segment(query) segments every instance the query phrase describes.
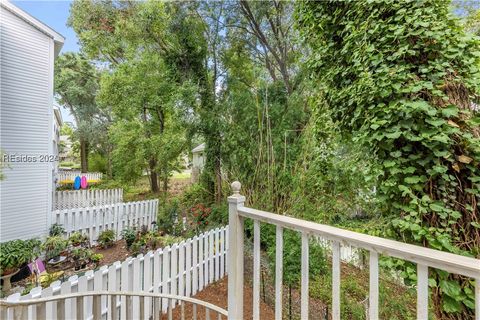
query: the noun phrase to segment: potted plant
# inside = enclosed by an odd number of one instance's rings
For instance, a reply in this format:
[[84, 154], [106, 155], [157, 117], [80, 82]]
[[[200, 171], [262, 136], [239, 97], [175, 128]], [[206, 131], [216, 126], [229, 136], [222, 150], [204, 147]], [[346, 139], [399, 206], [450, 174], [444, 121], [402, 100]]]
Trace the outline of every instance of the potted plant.
[[74, 247], [83, 246], [87, 246], [89, 241], [88, 236], [83, 234], [80, 232], [76, 232], [72, 233], [68, 240], [70, 244], [74, 246]]
[[114, 242], [115, 242], [116, 238], [115, 232], [112, 230], [103, 230], [99, 235], [98, 240], [97, 240], [101, 247], [105, 249], [110, 247], [113, 246]]
[[51, 225], [49, 231], [49, 236], [61, 236], [63, 235], [65, 231], [64, 227], [61, 224], [55, 223]]
[[98, 254], [93, 254], [91, 257], [91, 261], [95, 264], [95, 268], [97, 267], [99, 263], [103, 258], [104, 257], [103, 254], [102, 254], [96, 253]]
[[3, 282], [3, 290], [7, 291], [11, 289], [11, 277], [15, 275], [19, 271], [22, 266], [36, 258], [39, 254], [40, 241], [35, 239], [29, 240], [14, 240], [6, 242], [0, 244], [0, 278]]
[[75, 268], [76, 271], [84, 269], [88, 264], [93, 254], [93, 252], [89, 249], [78, 247], [80, 248], [74, 248], [72, 251], [72, 259], [74, 260]]
[[47, 240], [43, 243], [42, 248], [45, 252], [46, 258], [50, 264], [56, 264], [61, 262], [65, 260], [65, 257], [61, 257], [60, 255], [67, 247], [68, 241], [64, 239], [60, 236], [51, 236], [46, 239]]

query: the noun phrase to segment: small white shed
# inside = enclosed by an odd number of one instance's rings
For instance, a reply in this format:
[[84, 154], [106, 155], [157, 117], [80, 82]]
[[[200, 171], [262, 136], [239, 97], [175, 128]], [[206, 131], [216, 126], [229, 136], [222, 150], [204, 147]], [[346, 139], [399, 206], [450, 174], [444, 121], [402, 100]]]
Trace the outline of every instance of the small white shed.
[[64, 37], [40, 21], [20, 9], [10, 2], [2, 0], [0, 4], [0, 114], [0, 145], [7, 167], [3, 169], [4, 178], [0, 183], [0, 242], [21, 238], [22, 239], [44, 236], [50, 226], [54, 168], [55, 164], [54, 135], [53, 82], [54, 60], [63, 46]]
[[199, 178], [200, 175], [204, 167], [205, 163], [205, 153], [204, 155], [205, 147], [205, 143], [202, 143], [193, 149], [192, 152], [193, 157], [192, 164], [192, 180], [194, 183], [198, 182]]

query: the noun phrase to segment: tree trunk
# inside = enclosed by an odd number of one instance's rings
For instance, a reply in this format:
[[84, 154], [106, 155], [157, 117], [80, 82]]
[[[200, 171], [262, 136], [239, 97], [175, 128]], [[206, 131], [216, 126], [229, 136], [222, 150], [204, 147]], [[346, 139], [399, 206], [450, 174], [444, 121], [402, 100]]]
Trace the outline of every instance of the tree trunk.
[[221, 168], [221, 164], [220, 159], [219, 159], [215, 161], [215, 200], [216, 204], [221, 204], [222, 200], [222, 183]]
[[88, 143], [84, 138], [80, 138], [80, 147], [81, 167], [81, 172], [83, 173], [87, 173], [88, 171]]
[[169, 177], [168, 173], [169, 173], [168, 165], [166, 165], [164, 169], [163, 182], [163, 192], [166, 196], [167, 195], [168, 189], [168, 184], [169, 180], [168, 177]]
[[150, 179], [151, 191], [155, 193], [158, 193], [159, 191], [158, 180], [158, 176], [156, 170], [156, 163], [155, 159], [151, 158], [149, 162], [150, 175]]
[[165, 194], [166, 195], [168, 191], [168, 177], [165, 177], [163, 181], [163, 191]]
[[111, 179], [113, 178], [112, 167], [112, 157], [110, 149], [107, 154], [107, 176], [110, 180]]

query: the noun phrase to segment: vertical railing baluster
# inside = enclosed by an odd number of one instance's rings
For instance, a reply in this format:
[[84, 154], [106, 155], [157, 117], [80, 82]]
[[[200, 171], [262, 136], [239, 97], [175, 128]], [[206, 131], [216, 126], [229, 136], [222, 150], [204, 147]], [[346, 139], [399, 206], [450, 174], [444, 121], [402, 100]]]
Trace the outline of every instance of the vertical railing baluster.
[[93, 298], [93, 319], [96, 320], [102, 319], [101, 312], [102, 311], [101, 304], [101, 295], [94, 295]]
[[254, 258], [253, 265], [253, 320], [260, 320], [260, 223], [258, 220], [254, 220], [254, 253], [253, 260]]
[[340, 320], [340, 298], [341, 292], [340, 288], [341, 278], [341, 272], [340, 249], [340, 243], [335, 240], [332, 244], [332, 320]]
[[197, 320], [197, 305], [194, 303], [192, 307], [193, 311], [193, 320]]
[[173, 315], [172, 311], [173, 307], [173, 301], [172, 299], [168, 299], [168, 319], [171, 320], [173, 319]]
[[206, 311], [206, 320], [210, 320], [210, 309], [206, 307], [205, 309], [206, 309], [205, 313]]
[[429, 298], [428, 293], [428, 266], [420, 264], [417, 264], [417, 319], [428, 319], [428, 302]]
[[185, 320], [185, 304], [183, 300], [179, 303], [181, 303], [181, 320]]
[[309, 240], [307, 232], [303, 232], [302, 235], [301, 263], [301, 319], [303, 320], [309, 318], [308, 314], [309, 304]]
[[[37, 304], [36, 309], [36, 314], [37, 320], [45, 320], [46, 318], [46, 303], [44, 302]], [[78, 313], [78, 307], [77, 309], [77, 315]], [[5, 319], [3, 316], [2, 319]]]
[[57, 314], [60, 319], [64, 318], [65, 316], [65, 299], [61, 299], [57, 301]]
[[118, 320], [117, 302], [117, 296], [115, 295], [111, 295], [110, 298], [110, 319], [114, 320]]
[[379, 320], [379, 314], [378, 310], [379, 306], [379, 274], [378, 257], [378, 253], [374, 251], [370, 251], [369, 258], [369, 280], [370, 284], [369, 291], [369, 320]]
[[228, 269], [228, 319], [243, 319], [243, 268], [244, 222], [243, 218], [238, 213], [238, 208], [243, 206], [245, 199], [240, 193], [241, 186], [240, 182], [236, 181], [232, 183], [233, 196], [228, 197], [229, 207], [229, 243], [228, 258], [229, 262]]
[[283, 306], [282, 302], [283, 290], [283, 228], [277, 224], [276, 229], [276, 247], [275, 270], [275, 319], [282, 319], [282, 312]]
[[132, 307], [132, 296], [128, 296], [128, 295], [124, 297], [126, 298], [125, 301], [126, 319], [131, 319], [133, 318]]
[[153, 320], [157, 320], [160, 319], [161, 302], [160, 299], [156, 298], [154, 298], [153, 303]]

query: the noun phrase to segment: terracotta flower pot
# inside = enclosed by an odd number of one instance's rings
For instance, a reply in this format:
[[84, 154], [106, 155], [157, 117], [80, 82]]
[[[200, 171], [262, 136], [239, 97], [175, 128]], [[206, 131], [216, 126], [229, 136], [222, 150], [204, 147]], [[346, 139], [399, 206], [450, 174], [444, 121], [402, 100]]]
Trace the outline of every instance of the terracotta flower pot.
[[13, 272], [8, 274], [1, 277], [0, 278], [3, 282], [3, 283], [2, 287], [4, 291], [8, 292], [11, 288], [11, 278], [21, 270], [19, 269], [17, 269], [17, 270]]

